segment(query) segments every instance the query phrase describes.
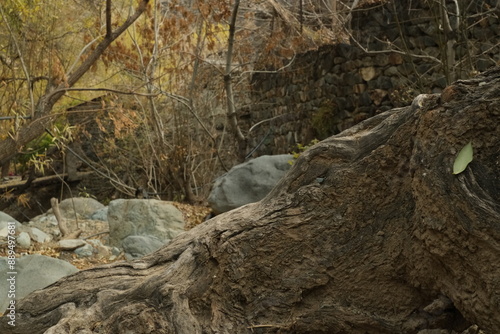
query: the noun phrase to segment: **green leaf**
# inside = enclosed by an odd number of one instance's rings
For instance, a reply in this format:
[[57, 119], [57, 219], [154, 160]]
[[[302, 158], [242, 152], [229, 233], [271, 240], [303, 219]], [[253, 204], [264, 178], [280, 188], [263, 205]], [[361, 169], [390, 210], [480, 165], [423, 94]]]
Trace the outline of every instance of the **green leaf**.
[[473, 159], [473, 151], [472, 144], [470, 141], [468, 144], [464, 146], [460, 152], [458, 154], [455, 160], [453, 167], [453, 174], [458, 174], [464, 171], [468, 165]]

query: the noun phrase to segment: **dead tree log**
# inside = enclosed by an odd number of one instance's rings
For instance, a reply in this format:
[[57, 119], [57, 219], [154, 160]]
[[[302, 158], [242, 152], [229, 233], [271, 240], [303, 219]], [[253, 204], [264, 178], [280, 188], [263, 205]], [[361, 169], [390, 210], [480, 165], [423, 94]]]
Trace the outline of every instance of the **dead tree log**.
[[[176, 238], [172, 243], [153, 254], [131, 263], [117, 263], [80, 272], [32, 294], [18, 303], [16, 327], [9, 327], [6, 316], [0, 320], [1, 333], [118, 333], [417, 333], [422, 330], [436, 328], [460, 332], [474, 323], [486, 333], [500, 333], [500, 67], [472, 80], [456, 82], [441, 95], [418, 96], [412, 106], [383, 113], [316, 145], [301, 155], [285, 178], [265, 200], [219, 216]], [[473, 160], [462, 174], [452, 175], [452, 168], [457, 152], [471, 140], [475, 149]]]

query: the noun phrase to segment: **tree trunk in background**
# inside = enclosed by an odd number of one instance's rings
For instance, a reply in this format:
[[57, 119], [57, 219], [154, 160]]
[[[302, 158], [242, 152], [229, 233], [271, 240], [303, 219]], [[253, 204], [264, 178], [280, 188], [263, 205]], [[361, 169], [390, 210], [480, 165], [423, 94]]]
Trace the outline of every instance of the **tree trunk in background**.
[[[77, 333], [416, 333], [424, 329], [438, 328], [460, 332], [475, 323], [486, 333], [500, 333], [500, 102], [500, 67], [480, 77], [456, 83], [445, 90], [441, 97], [434, 95], [419, 96], [411, 106], [383, 113], [316, 145], [301, 155], [287, 175], [266, 199], [219, 216], [178, 237], [169, 245], [136, 262], [112, 264], [80, 272], [28, 296], [18, 304], [16, 328], [8, 326], [6, 317], [1, 318], [0, 331], [5, 333]], [[452, 175], [452, 168], [457, 152], [471, 140], [475, 158], [462, 174]]]
[[229, 26], [228, 41], [226, 60], [226, 65], [224, 73], [224, 88], [226, 93], [227, 115], [228, 122], [230, 125], [235, 138], [238, 144], [238, 149], [237, 149], [239, 161], [243, 162], [245, 158], [246, 154], [247, 139], [243, 133], [238, 123], [238, 120], [235, 103], [232, 80], [233, 54], [236, 30], [236, 24], [239, 8], [240, 0], [235, 0], [233, 7]]

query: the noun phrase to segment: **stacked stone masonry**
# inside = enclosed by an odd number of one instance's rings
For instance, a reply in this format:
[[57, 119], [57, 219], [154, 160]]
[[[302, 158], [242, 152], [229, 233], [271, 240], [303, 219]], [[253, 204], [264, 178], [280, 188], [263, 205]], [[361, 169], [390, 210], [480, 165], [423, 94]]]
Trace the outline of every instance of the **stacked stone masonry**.
[[250, 133], [247, 151], [251, 151], [258, 147], [252, 155], [287, 153], [296, 149], [298, 143], [306, 145], [315, 138], [321, 139], [341, 131], [369, 117], [396, 107], [410, 104], [415, 96], [422, 93], [438, 93], [454, 80], [470, 77], [500, 63], [499, 28], [500, 6], [496, 0], [457, 1], [461, 6], [457, 18], [453, 0], [449, 2], [448, 15], [451, 25], [456, 28], [452, 33], [445, 33], [439, 19], [439, 9], [434, 6], [435, 1], [414, 1], [404, 0], [387, 2], [371, 7], [359, 8], [353, 12], [351, 23], [352, 36], [349, 43], [330, 45], [296, 56], [292, 64], [281, 71], [273, 73], [255, 73], [252, 79], [251, 107], [241, 110], [241, 121], [246, 123], [247, 128], [264, 120], [270, 120], [261, 124]]

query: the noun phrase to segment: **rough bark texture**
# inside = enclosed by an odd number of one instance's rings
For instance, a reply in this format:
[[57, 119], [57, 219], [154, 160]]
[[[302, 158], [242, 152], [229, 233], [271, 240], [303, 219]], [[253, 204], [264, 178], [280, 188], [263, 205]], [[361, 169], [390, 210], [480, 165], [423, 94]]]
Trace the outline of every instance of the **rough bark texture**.
[[[77, 273], [27, 297], [19, 303], [17, 326], [9, 328], [6, 317], [1, 319], [0, 331], [12, 333], [106, 333], [418, 333], [421, 329], [440, 328], [459, 332], [475, 323], [486, 333], [500, 333], [500, 85], [500, 67], [472, 80], [454, 83], [440, 96], [433, 95], [419, 96], [410, 107], [393, 110], [370, 119], [353, 128], [318, 144], [301, 155], [285, 178], [266, 199], [219, 216], [176, 238], [173, 243], [140, 261], [113, 264]], [[452, 168], [457, 152], [470, 141], [474, 144], [474, 160], [462, 174], [452, 175]]]

